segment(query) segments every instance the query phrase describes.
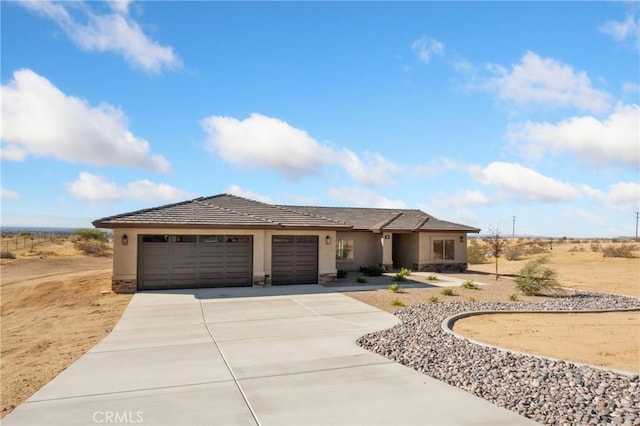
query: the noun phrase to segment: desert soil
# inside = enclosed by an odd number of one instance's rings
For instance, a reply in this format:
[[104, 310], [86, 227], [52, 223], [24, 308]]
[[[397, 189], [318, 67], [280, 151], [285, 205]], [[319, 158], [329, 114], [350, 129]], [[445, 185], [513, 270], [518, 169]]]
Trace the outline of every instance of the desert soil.
[[[2, 417], [57, 375], [110, 332], [131, 299], [131, 295], [117, 295], [110, 293], [111, 257], [96, 258], [79, 255], [68, 241], [40, 244], [33, 250], [18, 250], [16, 259], [1, 259], [1, 360], [0, 364]], [[556, 336], [558, 331], [571, 325], [572, 334], [587, 346], [598, 347], [607, 359], [618, 359], [629, 353], [639, 359], [638, 315], [635, 311], [629, 320], [614, 315], [616, 327], [608, 326], [604, 315], [595, 321], [587, 316], [561, 317], [554, 323], [548, 318], [543, 324], [537, 316], [511, 314], [507, 322], [478, 317], [469, 318], [463, 326], [469, 328], [469, 336], [477, 340], [490, 341], [493, 335], [513, 335], [514, 341], [499, 343], [503, 346], [524, 351], [534, 346], [541, 354], [595, 364], [601, 363], [600, 359], [587, 354], [585, 359], [575, 359], [574, 355], [582, 350], [572, 345], [570, 351], [558, 352], [568, 340], [565, 336]], [[566, 287], [623, 294], [640, 297], [640, 259], [602, 258], [601, 253], [590, 252], [588, 244], [553, 245], [552, 266], [559, 271], [561, 283]], [[473, 300], [508, 301], [513, 294], [520, 300], [546, 300], [540, 297], [528, 297], [518, 294], [510, 277], [501, 277], [497, 282], [491, 274], [494, 264], [471, 265], [469, 273], [451, 275], [485, 284], [476, 291], [455, 287], [456, 296], [443, 296], [441, 287], [430, 285], [426, 276], [410, 275], [408, 282], [419, 283], [421, 288], [406, 288], [396, 294], [387, 290], [357, 291], [345, 294], [390, 312], [399, 309], [391, 303], [396, 299], [406, 305], [429, 302], [430, 297], [437, 297], [439, 302], [452, 303]], [[500, 260], [500, 272], [507, 275], [516, 273], [532, 257], [517, 261]], [[392, 276], [369, 278], [369, 283], [391, 284]], [[339, 284], [355, 285], [357, 274], [351, 273], [347, 278], [339, 280]], [[531, 345], [532, 334], [548, 343]], [[631, 370], [638, 367], [615, 363], [615, 368]], [[525, 332], [521, 327], [532, 327], [536, 333]], [[485, 327], [477, 330], [470, 327]]]

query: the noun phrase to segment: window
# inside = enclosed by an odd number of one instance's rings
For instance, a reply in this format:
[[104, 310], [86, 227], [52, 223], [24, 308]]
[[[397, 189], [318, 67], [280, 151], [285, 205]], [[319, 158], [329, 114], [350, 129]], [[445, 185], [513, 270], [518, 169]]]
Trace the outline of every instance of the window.
[[454, 250], [455, 244], [455, 240], [451, 239], [445, 240], [434, 240], [433, 245], [433, 260], [455, 260], [455, 255]]
[[336, 247], [336, 260], [353, 260], [353, 239], [338, 239]]

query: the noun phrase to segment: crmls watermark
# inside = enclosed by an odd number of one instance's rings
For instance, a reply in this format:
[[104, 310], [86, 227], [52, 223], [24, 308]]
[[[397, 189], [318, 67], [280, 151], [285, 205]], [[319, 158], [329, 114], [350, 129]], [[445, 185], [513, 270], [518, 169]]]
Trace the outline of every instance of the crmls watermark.
[[142, 411], [114, 411], [107, 410], [103, 411], [94, 411], [92, 418], [95, 424], [140, 424], [144, 422], [143, 413]]

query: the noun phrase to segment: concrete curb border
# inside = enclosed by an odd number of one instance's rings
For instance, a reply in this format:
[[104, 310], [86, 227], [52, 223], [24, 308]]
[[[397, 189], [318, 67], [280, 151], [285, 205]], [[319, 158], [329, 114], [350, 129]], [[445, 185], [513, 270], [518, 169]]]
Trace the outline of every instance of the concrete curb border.
[[457, 320], [478, 315], [493, 314], [547, 314], [598, 313], [621, 312], [631, 312], [640, 311], [640, 308], [626, 308], [622, 309], [584, 310], [506, 310], [489, 310], [469, 311], [452, 315], [447, 317], [441, 322], [441, 326], [444, 332], [452, 335], [458, 339], [467, 341], [473, 344], [484, 347], [493, 348], [502, 352], [534, 357], [559, 362], [563, 362], [579, 366], [584, 366], [604, 371], [608, 371], [631, 377], [640, 375], [640, 373], [622, 370], [618, 370], [590, 364], [582, 363], [524, 352], [514, 350], [490, 344], [470, 338], [454, 331], [453, 326]]

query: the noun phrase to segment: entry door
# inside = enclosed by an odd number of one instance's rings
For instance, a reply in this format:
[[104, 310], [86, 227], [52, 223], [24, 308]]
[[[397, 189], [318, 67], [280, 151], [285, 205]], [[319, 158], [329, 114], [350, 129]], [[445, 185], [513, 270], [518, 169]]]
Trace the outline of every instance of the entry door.
[[272, 236], [272, 284], [276, 285], [293, 284], [318, 284], [318, 236], [284, 235]]

